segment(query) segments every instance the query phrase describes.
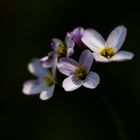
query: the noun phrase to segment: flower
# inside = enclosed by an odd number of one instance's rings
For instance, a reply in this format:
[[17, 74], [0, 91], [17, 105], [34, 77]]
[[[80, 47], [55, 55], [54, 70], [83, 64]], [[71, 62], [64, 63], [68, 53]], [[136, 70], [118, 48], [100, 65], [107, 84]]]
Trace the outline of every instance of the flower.
[[81, 48], [85, 48], [85, 46], [83, 42], [81, 40], [82, 37], [84, 32], [84, 28], [82, 27], [78, 27], [76, 28], [70, 33], [73, 39], [77, 45], [77, 46]]
[[131, 60], [133, 58], [134, 54], [130, 52], [126, 51], [119, 51], [124, 41], [126, 36], [127, 30], [123, 25], [116, 27], [110, 34], [105, 43], [105, 41], [101, 35], [96, 31], [93, 29], [89, 29], [85, 30], [82, 39], [83, 43], [93, 51], [93, 55], [94, 55], [96, 61], [101, 62], [121, 61], [127, 60]]
[[75, 44], [73, 40], [71, 35], [68, 33], [67, 34], [65, 38], [65, 42], [62, 41], [56, 38], [52, 39], [52, 41], [51, 45], [54, 50], [54, 51], [57, 55], [58, 58], [64, 57], [68, 57], [72, 56], [72, 55], [74, 52], [74, 46]]
[[56, 71], [56, 66], [58, 59], [60, 59], [62, 57], [68, 57], [72, 56], [72, 55], [74, 52], [74, 46], [75, 44], [73, 40], [71, 35], [68, 32], [65, 38], [65, 42], [61, 41], [62, 40], [56, 39], [57, 38], [52, 39], [51, 45], [54, 50], [55, 51], [52, 51], [46, 56], [40, 59], [40, 61], [43, 67], [45, 68], [49, 68], [53, 67], [53, 70]]
[[41, 64], [39, 59], [34, 59], [28, 66], [29, 71], [34, 75], [38, 77], [38, 79], [36, 80], [32, 80], [25, 82], [23, 86], [23, 90], [22, 90], [24, 94], [29, 95], [39, 94], [40, 92], [40, 99], [42, 100], [46, 100], [52, 97], [54, 91], [55, 85], [55, 80], [54, 73], [52, 73], [47, 69], [43, 68]]
[[65, 91], [72, 91], [77, 89], [83, 85], [84, 87], [92, 89], [96, 88], [100, 81], [100, 79], [97, 73], [90, 71], [90, 69], [92, 65], [93, 61], [93, 57], [92, 53], [88, 50], [87, 49], [83, 51], [79, 59], [79, 63], [74, 60], [70, 58], [61, 58], [59, 62], [57, 63], [57, 67], [60, 72], [69, 77], [65, 79], [64, 80], [62, 84]]

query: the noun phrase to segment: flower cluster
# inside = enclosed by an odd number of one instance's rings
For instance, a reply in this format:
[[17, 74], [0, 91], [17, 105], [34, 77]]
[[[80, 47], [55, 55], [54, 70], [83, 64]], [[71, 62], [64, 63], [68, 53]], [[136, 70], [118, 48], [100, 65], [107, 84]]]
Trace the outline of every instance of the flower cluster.
[[[28, 66], [29, 71], [39, 79], [35, 80], [31, 80], [24, 83], [23, 88], [23, 93], [27, 95], [32, 95], [40, 93], [40, 99], [45, 100], [49, 99], [53, 94], [55, 86], [59, 83], [58, 72], [59, 72], [67, 76], [62, 82], [62, 86], [64, 90], [69, 92], [77, 89], [83, 86], [87, 88], [92, 89], [96, 88], [100, 82], [100, 76], [95, 72], [91, 71], [93, 63], [93, 59], [96, 62], [108, 63], [114, 61], [121, 61], [130, 60], [134, 57], [133, 53], [126, 51], [119, 51], [121, 47], [124, 42], [126, 36], [127, 30], [123, 25], [117, 27], [111, 32], [106, 41], [104, 39], [96, 30], [92, 29], [85, 29], [81, 27], [78, 27], [71, 32], [67, 33], [64, 42], [56, 38], [52, 39], [51, 46], [53, 50], [46, 56], [40, 59], [34, 59]], [[74, 58], [74, 54], [77, 55], [76, 49], [82, 50], [78, 63]]]

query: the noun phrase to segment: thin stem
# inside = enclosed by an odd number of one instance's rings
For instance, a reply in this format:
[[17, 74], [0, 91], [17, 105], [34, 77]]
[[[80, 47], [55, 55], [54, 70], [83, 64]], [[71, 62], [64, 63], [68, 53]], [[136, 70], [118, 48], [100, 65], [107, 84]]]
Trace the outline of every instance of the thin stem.
[[113, 119], [114, 123], [117, 128], [118, 133], [119, 135], [119, 139], [122, 140], [128, 140], [128, 136], [125, 128], [124, 127], [124, 126], [119, 116], [113, 107], [110, 102], [105, 96], [101, 96], [103, 101], [104, 101], [105, 104], [108, 109], [110, 114]]

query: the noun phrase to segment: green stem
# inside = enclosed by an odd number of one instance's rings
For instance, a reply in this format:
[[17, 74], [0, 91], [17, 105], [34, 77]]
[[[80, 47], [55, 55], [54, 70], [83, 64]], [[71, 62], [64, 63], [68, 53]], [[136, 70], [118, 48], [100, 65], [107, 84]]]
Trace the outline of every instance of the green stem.
[[119, 116], [115, 110], [112, 106], [108, 99], [104, 96], [101, 96], [106, 106], [109, 111], [110, 114], [113, 119], [115, 126], [116, 126], [119, 137], [120, 140], [128, 140], [128, 136], [125, 128], [124, 127], [124, 126]]

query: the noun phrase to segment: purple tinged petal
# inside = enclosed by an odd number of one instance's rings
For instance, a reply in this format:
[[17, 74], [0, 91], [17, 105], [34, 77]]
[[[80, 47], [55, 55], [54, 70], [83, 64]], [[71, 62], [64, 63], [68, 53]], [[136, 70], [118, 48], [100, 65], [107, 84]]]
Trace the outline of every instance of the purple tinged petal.
[[67, 46], [67, 53], [66, 57], [71, 57], [72, 56], [74, 52], [74, 48], [75, 44], [72, 38], [72, 37], [68, 32], [65, 39], [65, 43]]
[[106, 47], [110, 46], [113, 47], [116, 52], [120, 49], [125, 40], [127, 32], [127, 29], [122, 25], [117, 27], [110, 33], [110, 34], [106, 42]]
[[103, 49], [105, 45], [105, 41], [103, 37], [101, 36], [102, 35], [95, 30], [93, 29], [86, 29], [84, 32], [84, 33], [81, 39], [84, 44], [93, 51], [95, 52], [99, 52], [101, 48], [102, 49]]
[[89, 72], [85, 81], [83, 84], [84, 87], [92, 89], [96, 88], [100, 82], [100, 78], [98, 74], [94, 72]]
[[39, 59], [34, 59], [30, 64], [29, 62], [28, 68], [31, 73], [39, 77], [44, 77], [48, 72], [48, 70], [44, 68], [43, 67]]
[[83, 51], [80, 57], [79, 62], [80, 66], [83, 66], [87, 69], [88, 73], [93, 63], [93, 57], [94, 57], [92, 52], [89, 50], [87, 49]]
[[72, 48], [68, 48], [67, 53], [67, 57], [66, 55], [67, 58], [72, 56], [74, 52], [74, 49]]
[[41, 61], [42, 66], [45, 68], [49, 68], [53, 67], [57, 60], [56, 61], [57, 57], [57, 54], [54, 52], [50, 52], [48, 55], [48, 56], [41, 58], [40, 63]]
[[46, 100], [52, 97], [53, 95], [54, 90], [55, 86], [54, 85], [50, 87], [45, 90], [42, 91], [40, 95], [40, 99], [42, 100]]
[[67, 78], [65, 79], [64, 80], [62, 84], [63, 87], [65, 91], [73, 91], [77, 89], [82, 86], [83, 81], [77, 80], [76, 81], [75, 75], [72, 75]]
[[57, 52], [57, 51], [59, 47], [62, 42], [62, 41], [56, 38], [52, 39], [51, 45], [54, 51]]
[[119, 51], [117, 54], [112, 57], [110, 61], [118, 61], [118, 62], [122, 61], [131, 60], [134, 56], [134, 54], [130, 52], [126, 51]]
[[66, 37], [65, 38], [65, 44], [67, 45], [67, 49], [72, 48], [74, 48], [75, 43], [74, 42], [70, 33], [67, 33]]
[[23, 85], [23, 89], [22, 90], [24, 94], [28, 95], [32, 95], [40, 93], [43, 89], [44, 87], [43, 81], [41, 80], [32, 80], [25, 82]]
[[78, 27], [74, 29], [71, 33], [72, 36], [74, 40], [78, 47], [83, 48], [85, 48], [85, 46], [81, 40], [82, 37], [84, 32], [84, 28], [80, 27]]
[[74, 73], [75, 73], [76, 67], [78, 64], [76, 61], [70, 58], [61, 58], [57, 64], [57, 67], [60, 72], [68, 76], [69, 76]]

